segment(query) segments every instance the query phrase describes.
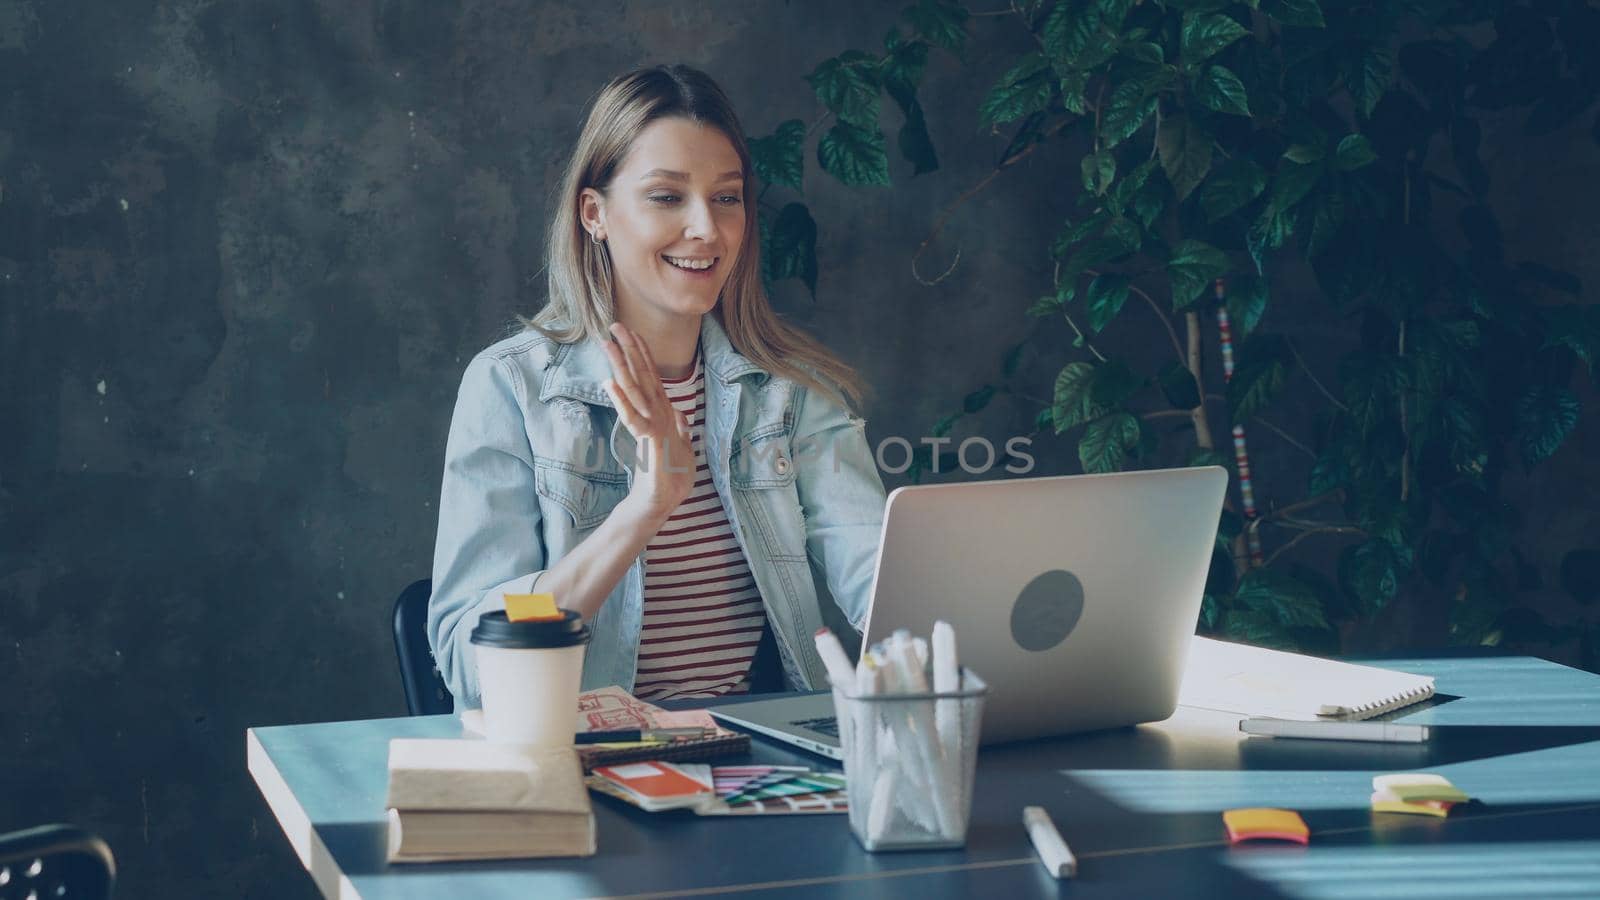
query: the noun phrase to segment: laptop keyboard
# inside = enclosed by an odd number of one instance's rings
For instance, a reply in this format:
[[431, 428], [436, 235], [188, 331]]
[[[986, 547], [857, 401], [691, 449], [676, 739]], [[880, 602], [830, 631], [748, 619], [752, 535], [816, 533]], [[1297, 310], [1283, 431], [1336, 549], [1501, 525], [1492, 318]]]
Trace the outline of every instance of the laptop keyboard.
[[793, 726], [804, 728], [835, 738], [839, 737], [837, 721], [835, 715], [817, 718], [793, 721], [789, 724]]

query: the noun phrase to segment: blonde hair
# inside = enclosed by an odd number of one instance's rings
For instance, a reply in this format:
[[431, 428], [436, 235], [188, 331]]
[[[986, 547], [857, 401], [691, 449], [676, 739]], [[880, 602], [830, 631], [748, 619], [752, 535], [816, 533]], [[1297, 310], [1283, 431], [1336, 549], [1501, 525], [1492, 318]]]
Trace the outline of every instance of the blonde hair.
[[[737, 151], [744, 174], [744, 197], [755, 197], [754, 173], [743, 131], [726, 95], [708, 75], [683, 65], [643, 68], [613, 79], [595, 98], [562, 179], [547, 239], [547, 304], [533, 317], [521, 322], [560, 343], [605, 339], [616, 314], [607, 245], [593, 243], [579, 220], [579, 197], [586, 187], [605, 191], [638, 135], [654, 120], [677, 116], [721, 131]], [[820, 390], [860, 408], [865, 392], [860, 376], [816, 339], [782, 320], [772, 308], [761, 281], [759, 224], [753, 208], [747, 212], [742, 247], [712, 313], [736, 351], [768, 372]]]

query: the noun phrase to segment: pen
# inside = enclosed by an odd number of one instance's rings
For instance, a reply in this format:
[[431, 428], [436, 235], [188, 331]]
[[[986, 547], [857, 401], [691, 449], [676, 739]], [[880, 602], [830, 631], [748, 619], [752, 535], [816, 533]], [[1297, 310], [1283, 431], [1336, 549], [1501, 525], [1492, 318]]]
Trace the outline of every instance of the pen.
[[1243, 719], [1238, 728], [1247, 734], [1289, 738], [1396, 743], [1421, 743], [1430, 739], [1430, 730], [1428, 726], [1390, 722], [1358, 721], [1305, 721], [1267, 718]]
[[682, 738], [702, 738], [706, 736], [706, 729], [697, 727], [681, 728], [633, 729], [583, 732], [575, 735], [575, 744], [651, 742], [669, 742]]
[[1023, 820], [1034, 848], [1048, 872], [1057, 879], [1074, 877], [1076, 873], [1076, 860], [1046, 811], [1040, 806], [1028, 806], [1023, 809]]

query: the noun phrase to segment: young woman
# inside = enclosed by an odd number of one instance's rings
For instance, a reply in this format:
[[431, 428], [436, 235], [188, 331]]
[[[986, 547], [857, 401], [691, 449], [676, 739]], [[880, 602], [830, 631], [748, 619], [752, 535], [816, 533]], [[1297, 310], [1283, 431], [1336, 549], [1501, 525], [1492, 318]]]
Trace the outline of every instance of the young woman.
[[741, 128], [723, 92], [704, 73], [676, 65], [635, 71], [605, 86], [590, 110], [562, 183], [548, 237], [548, 302], [522, 333], [488, 347], [468, 365], [460, 389], [447, 444], [428, 626], [435, 657], [459, 707], [478, 705], [477, 678], [468, 636], [482, 612], [502, 607], [504, 593], [548, 592], [586, 618], [594, 632], [583, 667], [585, 689], [616, 683], [647, 699], [713, 696], [757, 688], [818, 688], [826, 679], [811, 636], [821, 626], [818, 579], [858, 631], [864, 624], [886, 498], [860, 418], [849, 410], [862, 399], [854, 372], [813, 339], [778, 319], [762, 290], [752, 166]]

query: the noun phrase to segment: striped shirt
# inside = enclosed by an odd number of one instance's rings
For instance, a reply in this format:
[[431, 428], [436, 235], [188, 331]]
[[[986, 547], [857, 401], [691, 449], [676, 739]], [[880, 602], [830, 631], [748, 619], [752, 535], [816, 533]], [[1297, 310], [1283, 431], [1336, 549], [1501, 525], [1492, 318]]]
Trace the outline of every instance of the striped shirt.
[[697, 479], [693, 490], [650, 541], [646, 550], [642, 632], [633, 694], [650, 701], [684, 697], [708, 697], [749, 691], [748, 673], [767, 624], [762, 602], [747, 562], [735, 538], [720, 496], [712, 483], [703, 448], [705, 406], [703, 365], [697, 352], [693, 373], [681, 380], [661, 380], [669, 400], [689, 421]]

